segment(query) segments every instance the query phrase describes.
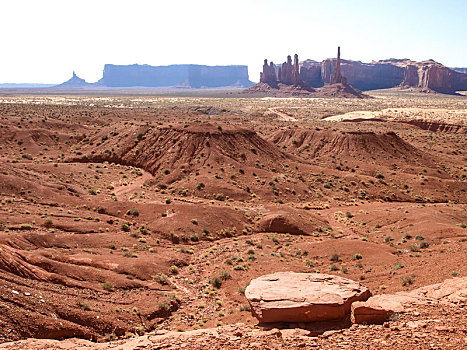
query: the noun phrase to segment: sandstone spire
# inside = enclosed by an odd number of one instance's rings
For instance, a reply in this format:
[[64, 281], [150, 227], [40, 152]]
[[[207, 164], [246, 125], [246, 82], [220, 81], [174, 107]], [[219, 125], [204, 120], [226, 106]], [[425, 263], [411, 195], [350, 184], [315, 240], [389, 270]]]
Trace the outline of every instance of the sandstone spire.
[[335, 73], [332, 79], [332, 83], [339, 83], [346, 84], [346, 79], [342, 76], [341, 69], [340, 45], [338, 48], [336, 64], [336, 68]]
[[277, 83], [277, 79], [275, 66], [273, 62], [271, 61], [269, 65], [267, 59], [265, 59], [264, 62], [263, 67], [263, 71], [260, 75], [260, 82], [268, 83], [269, 84], [273, 84]]
[[298, 56], [296, 53], [294, 56], [294, 60], [292, 76], [293, 84], [296, 86], [301, 85], [302, 83], [299, 70], [299, 63]]

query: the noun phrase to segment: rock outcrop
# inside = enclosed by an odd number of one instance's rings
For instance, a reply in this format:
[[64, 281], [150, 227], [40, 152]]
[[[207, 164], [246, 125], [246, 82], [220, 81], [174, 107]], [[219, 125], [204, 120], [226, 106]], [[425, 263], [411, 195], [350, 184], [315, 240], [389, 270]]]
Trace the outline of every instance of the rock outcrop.
[[454, 93], [458, 90], [463, 90], [467, 89], [467, 75], [448, 68], [439, 63], [431, 60], [420, 62], [414, 62], [407, 65], [404, 72], [404, 78], [401, 85], [407, 87], [415, 87], [420, 89], [423, 91], [434, 91], [444, 93]]
[[[356, 61], [340, 60], [340, 73], [337, 70], [339, 60], [327, 59], [321, 63], [321, 80], [324, 84], [336, 82], [336, 76], [340, 74], [347, 78], [348, 83], [358, 89], [363, 90], [379, 89], [390, 88], [398, 86], [416, 88], [424, 92], [432, 91], [451, 94], [459, 90], [467, 90], [467, 74], [462, 73], [446, 67], [439, 63], [432, 60], [420, 62], [415, 62], [407, 59], [399, 60], [393, 59], [369, 63], [364, 63]], [[302, 68], [302, 76], [308, 76], [307, 72], [308, 68]], [[316, 78], [313, 83], [316, 84]]]
[[[370, 63], [364, 63], [356, 61], [345, 60], [341, 60], [341, 74], [346, 77], [348, 83], [360, 90], [366, 90], [390, 88], [398, 85], [402, 82], [404, 75], [404, 68], [387, 63], [374, 62]], [[332, 83], [333, 77], [335, 75], [336, 59], [326, 59], [321, 64], [321, 79], [322, 83]]]
[[88, 83], [83, 79], [78, 77], [74, 71], [73, 70], [73, 74], [72, 78], [61, 84], [56, 86], [56, 88], [80, 88], [93, 85], [93, 84]]
[[304, 230], [294, 223], [283, 213], [278, 213], [272, 214], [267, 215], [260, 220], [259, 227], [259, 232], [271, 232], [289, 234], [297, 234], [301, 235], [306, 233]]
[[280, 66], [276, 67], [273, 62], [268, 63], [267, 59], [264, 59], [263, 70], [260, 74], [260, 82], [268, 84], [271, 86], [277, 86], [278, 83], [286, 85], [300, 86], [300, 87], [304, 85], [300, 75], [300, 68], [299, 63], [298, 56], [299, 55], [295, 54], [293, 64], [291, 56], [287, 56], [287, 61]]
[[321, 63], [310, 59], [300, 62], [300, 75], [302, 80], [308, 82], [311, 86], [316, 87], [320, 87], [324, 84], [321, 79]]
[[293, 64], [291, 56], [287, 56], [287, 60], [280, 67], [276, 67], [272, 62], [268, 65], [267, 59], [264, 61], [263, 70], [260, 74], [260, 83], [256, 84], [243, 92], [246, 94], [260, 94], [268, 96], [281, 97], [326, 97], [349, 98], [365, 98], [370, 96], [362, 94], [361, 91], [355, 89], [347, 83], [347, 79], [342, 75], [340, 65], [340, 47], [338, 47], [338, 57], [335, 68], [332, 75], [331, 83], [317, 90], [312, 87], [324, 86], [321, 82], [321, 68], [318, 62], [307, 60], [305, 64], [300, 64], [297, 53], [294, 56]]
[[276, 67], [272, 61], [268, 65], [268, 60], [266, 59], [265, 58], [263, 66], [263, 70], [260, 74], [260, 82], [275, 86], [277, 83]]
[[430, 285], [407, 292], [399, 292], [393, 295], [379, 295], [370, 297], [367, 301], [353, 303], [351, 307], [351, 321], [354, 323], [382, 323], [388, 320], [393, 314], [405, 312], [409, 308], [419, 305], [435, 304], [446, 305], [456, 305], [467, 306], [467, 278], [453, 278], [437, 284]]
[[281, 67], [279, 68], [279, 72], [278, 77], [279, 75], [279, 81], [284, 84], [291, 84], [293, 83], [292, 72], [293, 71], [291, 55], [287, 56], [287, 61], [283, 63]]
[[345, 85], [346, 83], [347, 85], [347, 81], [345, 77], [343, 77], [341, 70], [340, 48], [341, 47], [338, 47], [338, 50], [336, 64], [335, 72], [332, 78], [331, 83], [334, 84], [340, 83]]
[[245, 296], [250, 304], [254, 316], [261, 322], [307, 322], [344, 319], [349, 313], [353, 302], [367, 300], [371, 295], [369, 290], [357, 282], [342, 277], [323, 274], [317, 274], [286, 272], [280, 272], [263, 276], [251, 281], [245, 292]]

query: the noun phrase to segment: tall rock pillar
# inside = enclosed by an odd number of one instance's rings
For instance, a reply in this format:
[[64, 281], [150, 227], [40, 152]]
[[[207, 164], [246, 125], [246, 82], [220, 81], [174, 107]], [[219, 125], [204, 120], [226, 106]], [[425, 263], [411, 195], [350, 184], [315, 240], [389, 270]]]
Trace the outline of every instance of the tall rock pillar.
[[266, 58], [264, 61], [263, 67], [263, 71], [260, 75], [260, 82], [271, 84], [275, 84], [277, 83], [277, 79], [275, 67], [274, 63], [272, 61], [268, 66], [268, 62]]
[[335, 73], [332, 79], [332, 83], [339, 83], [346, 84], [346, 79], [342, 76], [341, 69], [340, 45], [338, 48], [336, 64], [336, 68]]
[[303, 84], [302, 80], [300, 76], [299, 65], [298, 55], [296, 53], [294, 56], [294, 61], [292, 73], [292, 81], [295, 86], [298, 86]]

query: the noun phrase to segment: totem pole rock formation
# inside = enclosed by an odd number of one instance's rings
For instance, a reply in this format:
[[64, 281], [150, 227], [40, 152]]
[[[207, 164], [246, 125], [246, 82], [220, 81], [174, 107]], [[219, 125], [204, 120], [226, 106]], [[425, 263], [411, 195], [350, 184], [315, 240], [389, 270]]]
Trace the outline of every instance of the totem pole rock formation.
[[292, 75], [293, 85], [295, 86], [299, 86], [303, 85], [303, 82], [300, 75], [299, 63], [298, 56], [296, 53], [294, 56], [294, 62]]
[[333, 84], [338, 83], [346, 84], [347, 82], [346, 78], [342, 76], [341, 69], [340, 49], [340, 47], [339, 45], [338, 49], [336, 65], [336, 70], [334, 75], [332, 78], [332, 82]]
[[302, 86], [303, 82], [300, 73], [300, 67], [297, 53], [295, 54], [293, 64], [291, 56], [287, 56], [287, 61], [280, 66], [277, 71], [278, 74], [276, 76], [276, 67], [272, 62], [268, 65], [267, 59], [264, 62], [263, 67], [263, 71], [260, 75], [260, 82], [266, 83], [272, 85], [279, 83], [287, 85]]
[[279, 69], [279, 82], [285, 84], [292, 84], [293, 79], [292, 78], [292, 70], [293, 72], [292, 64], [292, 60], [290, 55], [288, 56], [287, 57], [287, 61], [283, 63], [281, 67]]
[[272, 61], [271, 61], [269, 65], [267, 59], [265, 59], [264, 62], [263, 67], [263, 71], [260, 75], [260, 82], [266, 83], [269, 84], [277, 84], [276, 67]]

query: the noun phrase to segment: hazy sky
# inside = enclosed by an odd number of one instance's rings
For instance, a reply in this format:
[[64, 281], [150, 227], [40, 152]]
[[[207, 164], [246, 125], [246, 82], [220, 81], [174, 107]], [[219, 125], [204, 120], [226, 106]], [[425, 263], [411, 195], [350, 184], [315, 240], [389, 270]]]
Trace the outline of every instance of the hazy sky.
[[319, 60], [335, 56], [338, 44], [342, 46], [342, 57], [366, 62], [393, 57], [420, 60], [432, 58], [448, 66], [467, 67], [467, 0], [267, 0], [173, 0], [155, 1], [133, 0], [129, 1], [109, 0], [0, 0], [0, 83], [60, 83], [70, 78], [73, 70], [89, 82], [97, 81], [101, 77], [104, 63], [165, 65], [188, 63], [214, 65], [244, 64], [249, 66], [250, 79], [257, 82], [264, 57], [280, 63], [290, 54], [298, 53], [300, 60], [308, 58]]

